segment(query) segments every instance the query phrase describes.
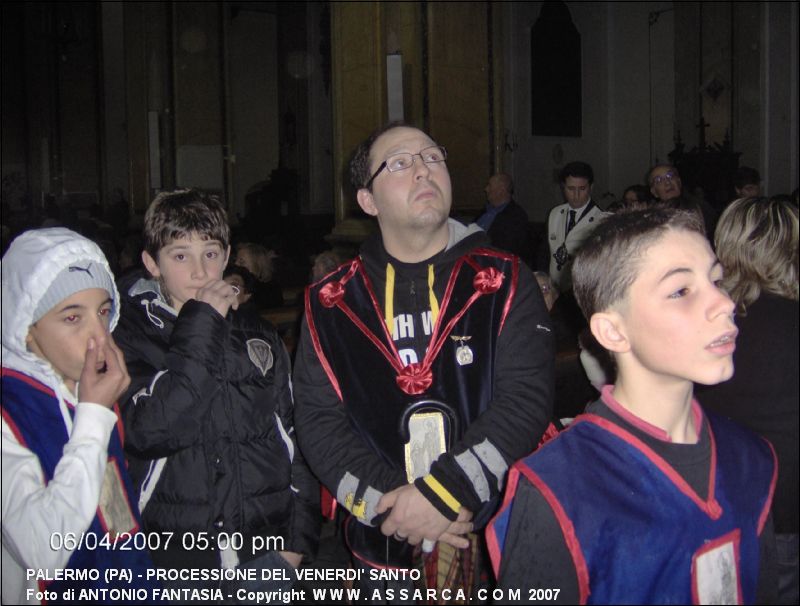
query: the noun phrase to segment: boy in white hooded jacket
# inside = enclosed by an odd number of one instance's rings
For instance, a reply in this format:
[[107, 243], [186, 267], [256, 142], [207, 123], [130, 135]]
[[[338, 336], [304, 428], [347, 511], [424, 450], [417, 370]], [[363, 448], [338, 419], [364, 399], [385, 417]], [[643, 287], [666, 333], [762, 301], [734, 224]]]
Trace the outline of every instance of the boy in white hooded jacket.
[[[110, 335], [119, 317], [119, 297], [108, 263], [97, 245], [67, 229], [53, 228], [27, 231], [12, 242], [2, 261], [2, 603], [34, 603], [79, 600], [90, 590], [123, 588], [134, 591], [127, 597], [148, 601], [152, 599], [144, 572], [150, 564], [149, 554], [135, 538], [141, 526], [124, 461], [116, 401], [130, 382], [123, 357]], [[105, 569], [131, 569], [133, 581], [106, 581]], [[66, 569], [97, 571], [80, 580], [71, 579]], [[106, 601], [109, 595], [95, 592], [93, 601]]]

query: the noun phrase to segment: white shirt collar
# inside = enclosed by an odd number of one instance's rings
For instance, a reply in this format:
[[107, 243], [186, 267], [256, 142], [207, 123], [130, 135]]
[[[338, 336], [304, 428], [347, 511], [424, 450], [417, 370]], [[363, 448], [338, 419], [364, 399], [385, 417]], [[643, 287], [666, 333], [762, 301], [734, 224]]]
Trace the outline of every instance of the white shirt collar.
[[576, 213], [576, 217], [580, 217], [582, 214], [591, 203], [591, 199], [589, 199], [586, 204], [579, 208], [574, 208], [568, 205], [567, 203], [568, 209], [568, 211], [575, 211]]

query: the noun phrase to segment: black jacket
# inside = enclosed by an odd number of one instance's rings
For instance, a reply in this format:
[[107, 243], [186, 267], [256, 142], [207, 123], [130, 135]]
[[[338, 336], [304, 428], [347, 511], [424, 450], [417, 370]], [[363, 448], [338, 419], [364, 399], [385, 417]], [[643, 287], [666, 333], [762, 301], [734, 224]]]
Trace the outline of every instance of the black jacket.
[[487, 232], [493, 246], [500, 249], [509, 251], [519, 256], [527, 265], [532, 265], [532, 239], [529, 224], [529, 219], [525, 210], [512, 199], [508, 204], [495, 218]]
[[798, 495], [798, 438], [800, 393], [798, 387], [798, 375], [800, 368], [797, 343], [800, 338], [800, 308], [797, 301], [763, 292], [747, 309], [746, 314], [736, 316], [739, 333], [733, 358], [735, 371], [731, 379], [713, 386], [697, 388], [697, 397], [704, 406], [737, 422], [769, 440], [775, 448], [779, 463], [773, 510], [776, 532], [783, 534], [798, 534], [798, 513], [800, 506]]
[[[222, 542], [238, 532], [243, 540], [238, 559], [245, 562], [258, 552], [249, 553], [253, 537], [281, 537], [263, 547], [311, 554], [315, 551], [319, 524], [318, 487], [295, 446], [289, 358], [276, 332], [256, 317], [231, 311], [225, 319], [208, 304], [192, 300], [185, 303], [178, 315], [166, 305], [155, 282], [134, 276], [119, 287], [123, 298], [121, 319], [113, 336], [124, 353], [132, 383], [124, 399], [125, 443], [134, 482], [144, 497], [142, 515], [146, 531], [176, 532], [168, 553], [154, 553], [154, 560], [196, 566], [218, 564], [217, 538]], [[206, 533], [211, 545], [205, 550], [198, 547], [199, 533]], [[159, 474], [160, 458], [166, 462]]]
[[[491, 364], [488, 408], [466, 428], [461, 439], [432, 465], [430, 473], [473, 513], [484, 513], [477, 525], [486, 523], [488, 498], [496, 505], [507, 466], [535, 447], [550, 418], [552, 403], [554, 343], [548, 316], [541, 295], [529, 269], [520, 264], [515, 295], [493, 353], [483, 359], [476, 354], [476, 363]], [[372, 509], [382, 494], [407, 482], [402, 463], [387, 464], [375, 448], [356, 431], [346, 401], [341, 402], [316, 352], [307, 320], [303, 328], [295, 369], [296, 416], [300, 445], [316, 474], [346, 508], [355, 511], [345, 495], [354, 493], [358, 519], [367, 524], [377, 524]], [[479, 231], [467, 236], [447, 250], [424, 262], [413, 264], [401, 263], [387, 254], [378, 234], [362, 247], [361, 257], [382, 314], [386, 308], [386, 280], [387, 262], [394, 268], [393, 311], [395, 318], [406, 315], [405, 327], [413, 320], [416, 329], [397, 331], [393, 342], [403, 360], [410, 361], [411, 349], [421, 361], [430, 340], [418, 319], [430, 309], [429, 266], [433, 266], [435, 296], [441, 304], [450, 274], [457, 260], [470, 251], [487, 244], [485, 232]], [[469, 477], [456, 459], [459, 454], [478, 465], [478, 459], [491, 462], [492, 470], [483, 465], [474, 468], [481, 477]], [[357, 366], [360, 354], [344, 341], [333, 355], [351, 356]], [[382, 404], [381, 389], [374, 389], [373, 401], [377, 410]], [[445, 354], [454, 366], [456, 361], [449, 348]], [[442, 511], [434, 495], [424, 493]], [[386, 441], [386, 435], [374, 435], [373, 440]], [[365, 376], [363, 380], [374, 384], [376, 377]], [[490, 452], [499, 454], [502, 460], [493, 459]], [[380, 356], [376, 349], [367, 355]]]

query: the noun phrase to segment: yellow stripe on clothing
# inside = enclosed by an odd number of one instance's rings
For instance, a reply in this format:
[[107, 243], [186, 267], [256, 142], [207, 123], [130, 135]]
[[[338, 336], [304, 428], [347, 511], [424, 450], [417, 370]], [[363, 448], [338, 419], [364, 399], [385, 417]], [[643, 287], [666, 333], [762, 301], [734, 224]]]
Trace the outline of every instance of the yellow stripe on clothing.
[[393, 301], [395, 278], [395, 271], [393, 267], [390, 263], [387, 263], [386, 271], [385, 292], [385, 322], [390, 334], [393, 334], [394, 324]]
[[432, 326], [435, 326], [439, 313], [439, 305], [435, 295], [433, 287], [434, 285], [434, 265], [430, 264], [428, 267], [428, 276], [429, 298], [432, 321]]
[[461, 506], [460, 502], [442, 485], [431, 475], [428, 475], [423, 478], [423, 480], [446, 505], [456, 513], [459, 513]]

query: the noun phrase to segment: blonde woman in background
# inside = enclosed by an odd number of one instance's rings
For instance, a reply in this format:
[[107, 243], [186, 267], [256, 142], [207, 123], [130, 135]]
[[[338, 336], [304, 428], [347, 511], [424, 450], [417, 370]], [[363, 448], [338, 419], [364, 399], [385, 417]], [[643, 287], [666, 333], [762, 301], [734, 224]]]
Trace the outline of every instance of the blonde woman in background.
[[779, 604], [798, 604], [798, 410], [800, 403], [798, 392], [798, 246], [798, 208], [786, 200], [762, 198], [742, 198], [731, 203], [722, 214], [715, 232], [716, 251], [724, 269], [723, 286], [737, 305], [736, 323], [739, 329], [734, 360], [735, 371], [732, 379], [697, 394], [705, 406], [736, 421], [768, 439], [774, 445], [779, 461], [779, 471], [772, 511], [776, 536]]

